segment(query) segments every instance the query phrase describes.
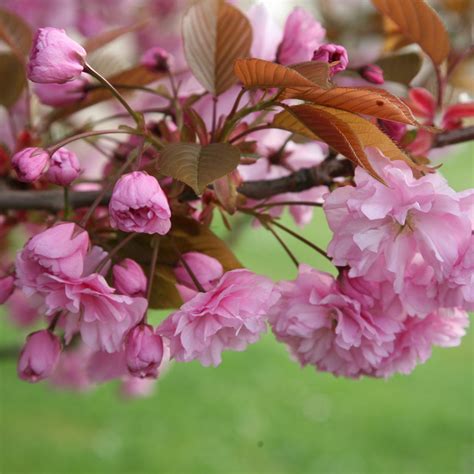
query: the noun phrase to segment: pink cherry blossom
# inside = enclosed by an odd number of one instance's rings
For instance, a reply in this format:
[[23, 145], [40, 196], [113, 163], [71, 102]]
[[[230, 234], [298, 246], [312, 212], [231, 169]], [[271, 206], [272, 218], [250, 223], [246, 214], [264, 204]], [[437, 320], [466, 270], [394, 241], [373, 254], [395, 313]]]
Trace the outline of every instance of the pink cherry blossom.
[[33, 89], [42, 104], [54, 107], [61, 107], [78, 102], [84, 99], [87, 94], [87, 88], [89, 82], [86, 76], [83, 74], [77, 78], [65, 83], [43, 83], [35, 84]]
[[122, 293], [131, 296], [145, 296], [147, 287], [147, 278], [144, 273], [142, 267], [132, 259], [126, 258], [118, 264], [114, 265], [113, 269], [114, 285], [117, 290]]
[[171, 213], [167, 199], [158, 182], [155, 178], [144, 172], [133, 172], [122, 176], [115, 185], [109, 207], [110, 218], [112, 226], [126, 232], [139, 232], [152, 234], [156, 233], [163, 235], [169, 231], [171, 226]]
[[406, 282], [411, 278], [410, 269], [413, 264], [431, 266], [434, 278], [441, 283], [452, 273], [454, 267], [470, 246], [471, 232], [470, 220], [461, 209], [460, 195], [451, 189], [439, 174], [435, 173], [415, 179], [408, 165], [399, 161], [390, 161], [372, 149], [369, 154], [374, 167], [387, 184], [382, 184], [360, 168], [356, 168], [355, 179], [356, 186], [339, 188], [327, 196], [324, 206], [329, 225], [334, 234], [327, 251], [336, 266], [350, 266], [350, 277], [363, 276], [373, 281], [391, 280], [398, 294], [403, 292]]
[[[319, 370], [348, 377], [356, 377], [373, 374], [379, 363], [391, 354], [396, 334], [403, 327], [399, 312], [379, 313], [374, 297], [379, 290], [376, 284], [366, 284], [365, 292], [359, 292], [363, 287], [360, 283], [347, 294], [336, 280], [330, 275], [316, 270], [306, 265], [301, 265], [298, 276], [295, 281], [282, 282], [278, 285], [282, 297], [270, 311], [269, 320], [274, 333], [278, 340], [287, 344], [291, 353], [302, 365], [313, 365]], [[397, 315], [391, 318], [390, 313]]]
[[57, 336], [47, 330], [40, 330], [29, 335], [19, 357], [17, 369], [19, 377], [23, 380], [31, 382], [38, 382], [50, 376], [54, 369], [58, 361], [61, 350], [61, 345]]
[[46, 27], [38, 30], [34, 38], [28, 65], [28, 77], [32, 82], [43, 83], [63, 83], [78, 78], [84, 69], [86, 53], [85, 49], [76, 42], [69, 38], [64, 30], [50, 27]]
[[29, 147], [17, 152], [12, 158], [12, 166], [16, 172], [19, 180], [25, 182], [32, 182], [37, 180], [43, 173], [48, 165], [49, 157], [48, 152], [40, 148]]
[[89, 238], [87, 233], [73, 223], [58, 223], [58, 224], [37, 234], [28, 241], [23, 249], [17, 254], [16, 263], [16, 272], [18, 280], [18, 286], [28, 295], [41, 292], [45, 289], [42, 285], [46, 284], [45, 275], [50, 273], [63, 278], [78, 278], [83, 274], [84, 262], [89, 246]]
[[51, 157], [50, 165], [46, 175], [48, 182], [62, 186], [68, 186], [79, 176], [81, 168], [77, 157], [75, 153], [63, 147], [56, 151]]
[[469, 324], [469, 319], [467, 313], [458, 309], [441, 309], [421, 319], [415, 317], [407, 319], [404, 325], [404, 329], [397, 336], [392, 354], [384, 360], [377, 369], [375, 376], [388, 378], [395, 373], [410, 374], [416, 365], [427, 361], [431, 356], [433, 346], [448, 347], [458, 346]]
[[48, 277], [51, 290], [45, 299], [49, 315], [59, 310], [66, 310], [69, 312], [61, 319], [65, 330], [66, 343], [70, 341], [74, 334], [80, 332], [82, 340], [92, 349], [110, 352], [116, 352], [122, 349], [123, 340], [126, 333], [142, 319], [147, 307], [147, 302], [145, 298], [118, 294], [107, 283], [103, 276], [96, 274], [91, 275], [75, 280], [66, 280], [52, 275]]
[[347, 68], [349, 60], [348, 55], [346, 50], [343, 46], [335, 44], [324, 44], [314, 51], [312, 58], [313, 61], [317, 61], [321, 62], [332, 63], [337, 62], [337, 64], [331, 66], [330, 70], [332, 75], [343, 71]]
[[157, 333], [169, 339], [170, 343], [171, 358], [185, 362], [197, 359], [205, 366], [219, 365], [221, 361], [221, 354], [223, 350], [243, 351], [249, 344], [258, 341], [262, 333], [266, 331], [264, 317], [278, 297], [272, 282], [266, 278], [252, 273], [247, 270], [234, 270], [224, 274], [215, 287], [211, 290], [204, 293], [199, 293], [166, 319], [157, 329]]
[[153, 327], [148, 324], [141, 324], [131, 329], [125, 340], [125, 350], [127, 366], [131, 375], [142, 378], [156, 378], [158, 375], [158, 370], [163, 357], [163, 341], [161, 337], [155, 333]]
[[285, 65], [311, 60], [312, 52], [319, 47], [325, 37], [326, 31], [314, 18], [309, 12], [301, 8], [295, 8], [287, 18], [285, 23], [283, 39], [278, 48], [277, 57], [278, 62]]

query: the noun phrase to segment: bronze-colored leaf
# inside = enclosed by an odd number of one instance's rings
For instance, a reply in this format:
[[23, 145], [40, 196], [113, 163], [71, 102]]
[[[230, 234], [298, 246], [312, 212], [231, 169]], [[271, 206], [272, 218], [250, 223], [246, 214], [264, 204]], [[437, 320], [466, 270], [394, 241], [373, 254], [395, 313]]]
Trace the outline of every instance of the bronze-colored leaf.
[[422, 64], [422, 59], [419, 54], [412, 52], [387, 56], [380, 59], [375, 63], [382, 68], [385, 80], [401, 83], [408, 86], [416, 75], [418, 74]]
[[[305, 127], [309, 132], [318, 133], [316, 128], [322, 126], [314, 122], [320, 117], [316, 111], [324, 114], [325, 119], [336, 124], [344, 134], [346, 129], [342, 127], [341, 123], [346, 125], [357, 138], [363, 147], [376, 147], [387, 157], [392, 160], [402, 160], [408, 163], [412, 167], [416, 168], [415, 164], [409, 158], [394, 142], [375, 125], [367, 120], [355, 114], [345, 111], [322, 106], [312, 105], [303, 105], [291, 107], [291, 113], [285, 111], [277, 115], [274, 120], [275, 125], [281, 128], [311, 137], [310, 134], [305, 133]], [[354, 162], [353, 155], [348, 155], [342, 151], [342, 147], [335, 142], [331, 143], [327, 141], [327, 137], [319, 133], [320, 137], [339, 152]], [[355, 162], [365, 168], [372, 174], [371, 170], [366, 168], [366, 157], [365, 152]], [[295, 118], [302, 123], [303, 126], [295, 124]], [[361, 151], [355, 146], [353, 150], [357, 153]], [[315, 114], [313, 119], [310, 114]], [[347, 137], [351, 139], [351, 133]]]
[[224, 92], [235, 83], [236, 79], [232, 72], [232, 65], [235, 60], [249, 55], [252, 41], [252, 29], [249, 21], [243, 13], [233, 6], [221, 0], [199, 0], [188, 9], [183, 18], [182, 30], [185, 56], [192, 72], [205, 89], [215, 96]]
[[414, 125], [418, 124], [410, 109], [405, 103], [395, 96], [384, 90], [369, 87], [365, 88], [336, 87], [329, 89], [324, 89], [317, 87], [303, 88], [284, 89], [282, 97], [286, 99], [294, 98], [317, 104], [366, 115], [382, 119]]
[[390, 18], [398, 27], [401, 33], [407, 37], [410, 41], [418, 44], [422, 49], [432, 60], [437, 65], [443, 62], [448, 56], [450, 49], [450, 43], [449, 36], [441, 20], [435, 11], [423, 0], [371, 0], [375, 7], [384, 15]]
[[311, 87], [315, 85], [311, 80], [305, 77], [296, 70], [273, 62], [259, 59], [253, 58], [249, 59], [242, 59], [235, 61], [234, 67], [234, 71], [236, 75], [246, 88], [277, 88], [300, 87]]
[[87, 39], [83, 46], [88, 53], [95, 51], [103, 47], [126, 34], [134, 32], [139, 30], [143, 28], [150, 20], [145, 20], [133, 24], [133, 25], [119, 27], [101, 33], [93, 37]]
[[0, 40], [5, 42], [19, 58], [23, 58], [28, 55], [31, 47], [33, 35], [29, 26], [23, 19], [12, 12], [4, 9], [0, 9]]
[[[275, 117], [275, 121], [280, 124], [279, 127], [287, 129], [295, 122], [289, 117], [291, 115], [303, 124], [304, 128], [308, 129], [335, 150], [366, 170], [376, 179], [381, 180], [371, 165], [364, 150], [364, 145], [348, 123], [334, 115], [330, 109], [307, 104], [289, 107]], [[354, 114], [350, 114], [357, 118]]]
[[159, 172], [166, 176], [170, 176], [183, 182], [192, 188], [197, 194], [201, 194], [208, 184], [232, 171], [238, 166], [240, 159], [240, 153], [238, 149], [230, 144], [218, 143], [211, 144], [204, 147], [194, 143], [173, 143], [165, 146], [160, 155], [159, 166]]
[[296, 71], [300, 74], [307, 79], [309, 79], [312, 83], [324, 88], [328, 88], [332, 86], [329, 80], [330, 65], [325, 62], [311, 61], [295, 64], [288, 67]]
[[[156, 81], [165, 76], [163, 73], [155, 72], [144, 66], [136, 66], [109, 77], [108, 80], [119, 89], [122, 94], [130, 93], [132, 89], [129, 88], [144, 86]], [[101, 102], [111, 99], [112, 95], [108, 89], [100, 88], [89, 91], [85, 99], [79, 102], [56, 110], [52, 112], [49, 118], [51, 122], [68, 116], [74, 113]]]
[[8, 108], [14, 105], [20, 97], [26, 85], [26, 77], [22, 61], [13, 53], [5, 52], [0, 53], [0, 104], [7, 108]]

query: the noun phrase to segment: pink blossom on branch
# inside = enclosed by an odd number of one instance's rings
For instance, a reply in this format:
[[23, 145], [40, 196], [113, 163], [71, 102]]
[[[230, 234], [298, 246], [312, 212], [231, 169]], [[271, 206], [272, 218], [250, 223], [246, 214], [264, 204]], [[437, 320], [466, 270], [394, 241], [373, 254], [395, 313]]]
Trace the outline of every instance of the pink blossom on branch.
[[324, 62], [329, 64], [336, 63], [330, 67], [330, 71], [332, 75], [343, 71], [347, 68], [349, 60], [348, 55], [346, 50], [343, 46], [335, 44], [322, 44], [319, 48], [315, 50], [312, 57], [312, 61]]
[[19, 180], [28, 183], [35, 181], [44, 173], [49, 161], [49, 156], [48, 152], [40, 148], [28, 147], [16, 153], [12, 158], [12, 166], [16, 172]]
[[19, 378], [31, 382], [38, 382], [50, 376], [54, 369], [58, 361], [61, 350], [61, 345], [58, 337], [48, 330], [40, 330], [29, 335], [19, 357], [17, 369]]
[[75, 153], [63, 147], [54, 153], [51, 157], [50, 165], [46, 174], [46, 177], [50, 183], [56, 184], [60, 186], [69, 186], [79, 175], [81, 170], [79, 161]]
[[[446, 280], [469, 248], [471, 236], [471, 224], [461, 207], [459, 194], [452, 190], [438, 173], [432, 173], [415, 180], [409, 165], [398, 161], [390, 161], [372, 150], [370, 155], [372, 163], [387, 185], [377, 181], [360, 168], [356, 168], [355, 179], [356, 186], [339, 188], [328, 195], [324, 204], [324, 208], [329, 225], [334, 234], [327, 251], [336, 266], [349, 266], [350, 277], [362, 276], [373, 281], [390, 280], [397, 294], [403, 294], [413, 282], [416, 286], [424, 281], [424, 287], [419, 288], [420, 296], [429, 295], [427, 289], [433, 280], [439, 284]], [[423, 280], [412, 278], [412, 271], [420, 265], [428, 272]]]
[[43, 83], [62, 83], [70, 81], [79, 77], [84, 70], [86, 53], [85, 49], [75, 41], [68, 37], [65, 30], [47, 27], [38, 30], [34, 38], [28, 64], [28, 77], [32, 82]]
[[170, 347], [171, 357], [179, 361], [186, 362], [197, 359], [204, 366], [218, 366], [221, 361], [221, 354], [224, 350], [243, 351], [249, 344], [257, 342], [266, 330], [265, 315], [278, 298], [278, 294], [275, 290], [272, 282], [266, 278], [252, 273], [247, 270], [234, 270], [224, 274], [220, 280], [214, 288], [204, 293], [199, 293], [161, 323], [156, 332], [170, 341]]
[[[343, 292], [334, 278], [328, 274], [313, 269], [301, 264], [297, 280], [279, 283], [281, 298], [270, 310], [269, 319], [274, 333], [278, 340], [287, 344], [291, 353], [302, 366], [313, 365], [319, 370], [347, 377], [355, 377], [372, 374], [384, 358], [388, 357], [392, 350], [396, 334], [400, 330], [402, 323], [396, 318], [384, 313], [375, 314], [374, 308], [369, 308], [368, 302], [373, 303], [369, 292], [365, 294], [356, 292], [349, 296]], [[376, 284], [369, 289], [373, 292]]]
[[109, 206], [110, 217], [112, 226], [126, 232], [139, 232], [152, 234], [156, 233], [163, 235], [169, 231], [171, 226], [171, 213], [167, 198], [156, 179], [144, 172], [133, 172], [122, 176], [115, 185]]
[[147, 324], [140, 324], [130, 330], [125, 340], [125, 350], [127, 365], [130, 374], [136, 377], [143, 378], [156, 378], [158, 375], [158, 370], [163, 358], [163, 341], [161, 337], [155, 333], [153, 327]]

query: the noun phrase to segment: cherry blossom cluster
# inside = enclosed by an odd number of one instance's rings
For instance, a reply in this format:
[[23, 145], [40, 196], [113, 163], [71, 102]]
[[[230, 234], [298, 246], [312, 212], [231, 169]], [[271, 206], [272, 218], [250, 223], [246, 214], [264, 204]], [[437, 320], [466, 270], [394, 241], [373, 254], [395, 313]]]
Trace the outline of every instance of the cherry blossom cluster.
[[[95, 137], [95, 131], [77, 133], [52, 143], [29, 131], [1, 141], [9, 146], [7, 175], [19, 189], [42, 190], [64, 187], [65, 207], [42, 221], [20, 212], [0, 214], [0, 243], [19, 225], [29, 238], [10, 263], [7, 249], [0, 245], [0, 299], [18, 326], [36, 328], [27, 337], [18, 359], [18, 376], [29, 383], [49, 379], [54, 384], [80, 390], [113, 379], [122, 379], [124, 394], [143, 395], [171, 362], [199, 361], [204, 367], [220, 365], [224, 351], [244, 351], [270, 329], [299, 364], [344, 377], [389, 377], [396, 373], [407, 374], [430, 357], [434, 346], [450, 347], [459, 345], [469, 323], [467, 311], [474, 311], [474, 189], [456, 193], [437, 170], [418, 177], [406, 162], [390, 160], [375, 148], [366, 151], [379, 180], [357, 165], [353, 177], [295, 192], [280, 193], [263, 199], [234, 197], [240, 183], [283, 178], [330, 160], [340, 160], [324, 142], [295, 140], [290, 132], [268, 127], [246, 133], [252, 123], [275, 113], [253, 111], [230, 134], [249, 158], [245, 158], [234, 172], [214, 182], [200, 197], [178, 200], [184, 186], [172, 179], [152, 173], [160, 153], [145, 143], [180, 142], [178, 105], [192, 99], [204, 127], [215, 127], [215, 100], [199, 87], [189, 71], [180, 78], [180, 90], [173, 98], [174, 110], [163, 109], [165, 118], [155, 121], [138, 112], [148, 100], [139, 97], [129, 102], [88, 64], [87, 50], [58, 27], [44, 27], [37, 31], [27, 66], [34, 96], [45, 106], [57, 108], [80, 103], [92, 92], [96, 79], [110, 89], [137, 128], [123, 127], [102, 135], [128, 134], [128, 138], [98, 144], [82, 156], [66, 144]], [[158, 290], [153, 284], [161, 240], [173, 230], [173, 217], [182, 215], [208, 226], [216, 211], [252, 215], [254, 224], [268, 228], [287, 208], [298, 227], [312, 222], [314, 208], [321, 206], [333, 235], [325, 254], [334, 266], [334, 276], [300, 263], [295, 280], [277, 282], [242, 268], [227, 270], [219, 259], [198, 250], [182, 252], [171, 265], [172, 283], [183, 304], [157, 324], [152, 324], [150, 301]], [[369, 61], [352, 66], [345, 47], [325, 41], [325, 30], [306, 10], [295, 8], [281, 29], [261, 4], [247, 12], [252, 25], [265, 33], [254, 38], [251, 51], [253, 56], [286, 65], [309, 61], [328, 62], [330, 77], [335, 81], [349, 69], [366, 85], [384, 85], [383, 69]], [[433, 146], [432, 125], [448, 130], [461, 128], [463, 118], [474, 115], [473, 103], [451, 105], [439, 117], [435, 99], [424, 88], [411, 88], [405, 101], [425, 126], [413, 139], [406, 125], [379, 120], [380, 129], [415, 156], [427, 155]], [[161, 86], [177, 89], [173, 74], [184, 64], [181, 43], [165, 49], [153, 38], [141, 37], [141, 65], [166, 76]], [[219, 112], [223, 119], [235, 113], [241, 88], [236, 84], [219, 97]], [[71, 191], [96, 191], [99, 199], [73, 210], [70, 206]], [[141, 237], [147, 239], [139, 255], [122, 253], [128, 243]], [[91, 20], [84, 10], [74, 21], [84, 35]], [[108, 159], [99, 172], [92, 170], [105, 153]], [[115, 177], [110, 191], [104, 183], [111, 175]], [[96, 22], [112, 21], [97, 14]], [[165, 2], [156, 2], [155, 8], [165, 8]], [[16, 110], [23, 121], [28, 114]], [[154, 105], [162, 108], [163, 96]], [[261, 100], [257, 93], [248, 100]]]

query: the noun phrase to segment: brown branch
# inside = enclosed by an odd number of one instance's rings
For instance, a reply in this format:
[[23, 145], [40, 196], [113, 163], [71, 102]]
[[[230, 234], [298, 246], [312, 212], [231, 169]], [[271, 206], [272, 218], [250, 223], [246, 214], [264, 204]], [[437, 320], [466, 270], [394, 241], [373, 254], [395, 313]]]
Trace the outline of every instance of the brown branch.
[[433, 147], [437, 148], [460, 143], [467, 142], [474, 140], [474, 126], [470, 126], [468, 127], [451, 130], [437, 134], [434, 138], [433, 143]]
[[[253, 199], [265, 199], [279, 194], [299, 192], [321, 185], [330, 185], [336, 177], [345, 177], [353, 175], [353, 165], [348, 159], [339, 159], [327, 159], [317, 166], [299, 170], [285, 177], [269, 180], [246, 181], [237, 189], [241, 194]], [[29, 191], [11, 190], [0, 187], [0, 210], [44, 210], [52, 212], [57, 212], [64, 209], [63, 190]], [[469, 141], [474, 139], [474, 126], [448, 131], [435, 135], [433, 146], [440, 147]], [[70, 204], [72, 208], [78, 208], [90, 206], [98, 195], [99, 191], [75, 191], [70, 193]], [[107, 205], [110, 199], [110, 192], [102, 198], [101, 205]], [[184, 200], [197, 198], [192, 194], [183, 198]]]

